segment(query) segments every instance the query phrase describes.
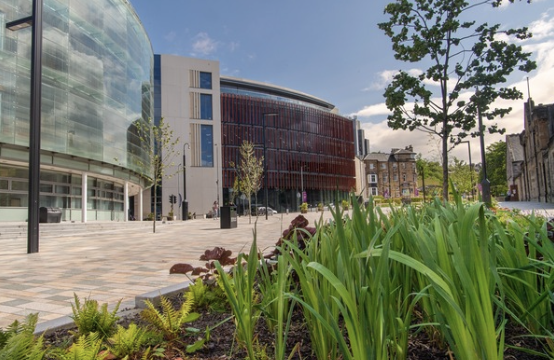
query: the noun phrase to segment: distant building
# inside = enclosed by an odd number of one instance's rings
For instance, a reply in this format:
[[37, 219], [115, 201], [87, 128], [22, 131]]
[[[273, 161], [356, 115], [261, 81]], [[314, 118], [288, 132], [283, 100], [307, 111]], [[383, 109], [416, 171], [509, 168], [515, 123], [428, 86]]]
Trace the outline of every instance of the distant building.
[[392, 198], [411, 197], [418, 196], [417, 183], [417, 176], [415, 154], [411, 145], [403, 149], [393, 148], [390, 154], [378, 153], [372, 153], [365, 156], [364, 161], [366, 170], [367, 188], [367, 196], [382, 196], [386, 198]]
[[510, 189], [511, 199], [513, 201], [523, 200], [527, 197], [528, 191], [526, 188], [527, 181], [525, 179], [526, 175], [523, 171], [525, 165], [524, 160], [524, 149], [521, 142], [522, 138], [522, 134], [511, 134], [506, 136], [506, 145], [507, 149], [506, 160], [506, 164], [508, 188]]
[[532, 99], [524, 104], [524, 131], [520, 134], [506, 136], [507, 148], [507, 180], [512, 194], [515, 189], [518, 198], [513, 200], [548, 202], [554, 202], [554, 186], [553, 182], [554, 172], [554, 104], [545, 105], [541, 104], [534, 106]]

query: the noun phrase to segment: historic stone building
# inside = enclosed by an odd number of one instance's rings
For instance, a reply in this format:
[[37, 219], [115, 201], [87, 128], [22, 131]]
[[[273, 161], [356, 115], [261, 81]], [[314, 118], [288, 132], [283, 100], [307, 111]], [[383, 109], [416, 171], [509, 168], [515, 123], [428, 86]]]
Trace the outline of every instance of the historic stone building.
[[532, 101], [525, 103], [524, 130], [521, 134], [514, 134], [506, 136], [507, 150], [507, 181], [512, 194], [515, 192], [516, 196], [512, 196], [512, 200], [548, 202], [554, 202], [554, 185], [552, 180], [554, 176], [554, 104], [540, 105], [535, 106]]
[[386, 198], [402, 198], [418, 196], [417, 183], [417, 176], [415, 154], [411, 145], [403, 149], [393, 148], [390, 154], [380, 153], [374, 153], [368, 154], [364, 159], [367, 182], [366, 192], [367, 196], [382, 196]]

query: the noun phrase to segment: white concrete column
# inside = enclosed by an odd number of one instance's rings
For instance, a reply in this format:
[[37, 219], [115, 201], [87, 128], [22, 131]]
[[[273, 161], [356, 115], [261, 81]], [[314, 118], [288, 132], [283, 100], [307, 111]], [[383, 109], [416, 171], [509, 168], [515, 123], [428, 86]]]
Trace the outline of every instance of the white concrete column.
[[139, 191], [138, 195], [139, 209], [138, 211], [139, 221], [143, 221], [143, 191], [142, 187]]
[[86, 173], [82, 173], [82, 196], [81, 209], [82, 215], [81, 214], [82, 219], [82, 222], [85, 223], [87, 222], [87, 205], [88, 201], [87, 197], [88, 191], [87, 187], [88, 183], [88, 174]]
[[129, 217], [129, 183], [127, 180], [124, 185], [124, 221], [127, 222]]

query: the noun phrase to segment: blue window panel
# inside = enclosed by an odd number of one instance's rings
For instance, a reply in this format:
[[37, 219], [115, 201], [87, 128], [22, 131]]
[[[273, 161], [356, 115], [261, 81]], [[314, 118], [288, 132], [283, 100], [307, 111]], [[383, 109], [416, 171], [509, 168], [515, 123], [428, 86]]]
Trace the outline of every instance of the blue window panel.
[[200, 88], [207, 89], [212, 89], [212, 74], [207, 72], [200, 72]]
[[201, 151], [202, 167], [213, 167], [214, 163], [213, 158], [214, 154], [213, 147], [213, 127], [210, 125], [201, 125]]
[[200, 94], [201, 110], [201, 119], [208, 120], [212, 120], [212, 95], [210, 94]]

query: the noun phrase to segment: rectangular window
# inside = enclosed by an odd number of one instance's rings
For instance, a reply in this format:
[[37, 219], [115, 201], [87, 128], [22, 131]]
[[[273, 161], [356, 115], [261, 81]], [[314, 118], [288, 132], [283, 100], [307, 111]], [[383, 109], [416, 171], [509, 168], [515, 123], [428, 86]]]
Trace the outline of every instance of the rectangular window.
[[396, 174], [394, 174], [393, 179], [393, 181], [398, 181], [398, 175]]
[[372, 162], [369, 167], [370, 167], [371, 171], [372, 170], [374, 169], [374, 165]]
[[387, 168], [387, 164], [385, 163], [381, 163], [381, 169], [386, 169]]
[[371, 195], [373, 196], [377, 196], [378, 194], [378, 188], [374, 187], [372, 187], [371, 190]]
[[207, 89], [212, 89], [212, 74], [208, 72], [200, 72], [200, 88]]
[[404, 182], [406, 182], [406, 178], [407, 178], [405, 173], [404, 175], [403, 173], [402, 177]]
[[377, 183], [378, 179], [377, 181], [377, 175], [375, 174], [370, 174], [370, 181], [368, 182], [373, 183]]
[[212, 95], [210, 94], [200, 94], [201, 118], [202, 119], [208, 120], [212, 120]]
[[388, 182], [388, 174], [383, 174], [383, 181], [384, 183]]
[[201, 162], [202, 160], [201, 167], [213, 167], [214, 165], [213, 157], [214, 153], [213, 148], [214, 145], [213, 140], [213, 127], [210, 125], [201, 125]]

